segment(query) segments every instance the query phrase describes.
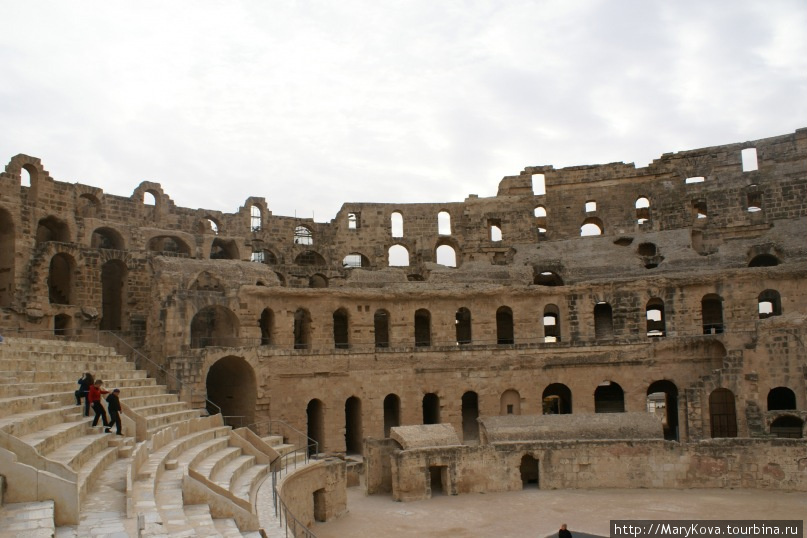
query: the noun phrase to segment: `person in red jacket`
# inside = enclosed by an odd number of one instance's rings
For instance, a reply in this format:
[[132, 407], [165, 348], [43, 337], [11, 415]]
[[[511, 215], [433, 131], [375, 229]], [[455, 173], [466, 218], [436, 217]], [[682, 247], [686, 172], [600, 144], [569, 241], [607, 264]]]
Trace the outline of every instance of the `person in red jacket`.
[[88, 398], [91, 406], [95, 414], [92, 424], [93, 427], [97, 426], [100, 417], [103, 421], [103, 427], [109, 427], [109, 424], [106, 412], [101, 402], [101, 395], [110, 393], [108, 391], [101, 389], [102, 384], [102, 380], [97, 379], [94, 384], [90, 386]]

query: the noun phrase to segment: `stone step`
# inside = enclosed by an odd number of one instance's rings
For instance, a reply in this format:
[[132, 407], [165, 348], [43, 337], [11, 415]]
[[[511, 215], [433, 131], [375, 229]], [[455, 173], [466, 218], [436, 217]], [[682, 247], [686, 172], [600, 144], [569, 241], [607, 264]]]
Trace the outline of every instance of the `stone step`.
[[220, 537], [222, 536], [215, 524], [214, 520], [210, 513], [210, 509], [208, 505], [189, 505], [183, 507], [186, 521], [193, 527], [196, 536], [215, 537]]
[[54, 512], [54, 501], [47, 501], [6, 504], [0, 507], [0, 538], [22, 537], [39, 538], [50, 538], [55, 535]]
[[[242, 538], [245, 536], [238, 528], [236, 523], [233, 519], [227, 518], [229, 519], [214, 519], [213, 521], [216, 529], [223, 538]], [[255, 533], [259, 536], [261, 534]]]
[[[69, 392], [74, 393], [79, 388], [76, 382], [54, 381], [47, 381], [45, 382], [40, 382], [4, 384], [0, 384], [0, 398], [11, 397], [25, 395], [34, 395], [39, 393], [56, 392]], [[115, 386], [120, 388], [127, 387], [155, 385], [155, 380], [151, 378], [123, 379], [119, 378], [115, 378], [106, 382], [109, 383], [116, 382]]]
[[197, 418], [200, 416], [199, 410], [187, 409], [185, 410], [177, 411], [161, 414], [148, 416], [146, 419], [147, 425], [147, 429], [149, 436], [153, 435], [154, 433], [174, 424], [188, 419]]
[[[177, 395], [163, 392], [143, 395], [121, 395], [121, 401], [133, 409], [137, 410], [139, 414], [146, 416], [153, 412], [154, 415], [163, 406], [170, 404], [178, 404], [178, 399]], [[188, 405], [183, 403], [186, 407]]]
[[[79, 415], [76, 411], [77, 407], [73, 405], [55, 409], [34, 409], [14, 414], [0, 418], [0, 430], [4, 431], [18, 438], [35, 432], [53, 425], [65, 422], [72, 422], [76, 420]], [[72, 413], [76, 418], [68, 418], [68, 413]]]
[[13, 372], [20, 371], [55, 372], [64, 372], [66, 377], [77, 380], [82, 374], [88, 371], [92, 373], [95, 378], [103, 378], [95, 373], [102, 372], [135, 371], [137, 367], [133, 364], [122, 360], [88, 361], [86, 357], [79, 361], [45, 361], [34, 358], [30, 359], [9, 359], [4, 355], [0, 360], [0, 370]]
[[77, 420], [54, 424], [23, 436], [19, 437], [22, 441], [34, 447], [41, 455], [46, 456], [61, 446], [76, 438], [92, 433], [87, 420], [82, 418], [81, 420]]
[[16, 350], [43, 352], [43, 353], [52, 352], [56, 353], [66, 350], [70, 350], [81, 353], [116, 354], [115, 349], [92, 342], [80, 342], [58, 339], [27, 338], [15, 336], [7, 336], [5, 339], [5, 344], [9, 349]]
[[272, 447], [279, 445], [284, 444], [284, 439], [282, 435], [270, 435], [262, 438], [262, 440]]
[[[0, 367], [0, 384], [34, 383], [49, 382], [56, 382], [75, 381], [81, 375], [82, 371], [78, 370], [62, 371], [36, 371], [20, 369], [8, 370]], [[105, 381], [112, 379], [138, 379], [147, 377], [147, 372], [140, 370], [131, 370], [123, 369], [117, 370], [105, 369], [93, 371], [94, 375]]]
[[265, 477], [269, 475], [270, 469], [269, 465], [263, 464], [254, 464], [238, 476], [232, 483], [229, 489], [236, 496], [248, 502], [254, 498], [258, 488]]
[[197, 471], [212, 480], [213, 475], [220, 469], [236, 458], [241, 455], [242, 451], [239, 447], [232, 447], [228, 446], [213, 453], [193, 467]]
[[110, 436], [115, 434], [109, 434], [103, 433], [103, 429], [99, 427], [94, 431], [80, 437], [70, 440], [57, 448], [48, 454], [48, 459], [63, 463], [77, 472], [96, 454], [108, 448]]
[[84, 508], [84, 501], [87, 495], [103, 471], [118, 460], [118, 446], [107, 446], [90, 457], [79, 470], [78, 477], [79, 497]]
[[151, 417], [158, 416], [171, 413], [189, 410], [189, 405], [185, 402], [179, 402], [176, 395], [167, 394], [169, 395], [155, 395], [145, 400], [142, 400], [140, 405], [136, 405], [135, 409], [140, 416]]
[[255, 465], [255, 457], [241, 453], [238, 456], [225, 464], [220, 466], [210, 475], [213, 482], [225, 489], [231, 491], [235, 482], [242, 474]]

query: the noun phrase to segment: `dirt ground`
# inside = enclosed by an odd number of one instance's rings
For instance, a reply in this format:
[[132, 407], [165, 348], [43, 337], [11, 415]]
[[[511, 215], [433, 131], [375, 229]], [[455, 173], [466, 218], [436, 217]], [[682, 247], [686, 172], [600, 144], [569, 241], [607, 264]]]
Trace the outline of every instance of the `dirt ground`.
[[703, 489], [679, 490], [553, 490], [528, 489], [523, 491], [489, 494], [468, 494], [456, 496], [439, 496], [429, 500], [404, 503], [394, 502], [389, 495], [365, 497], [363, 488], [355, 487], [348, 490], [348, 514], [336, 521], [318, 524], [312, 529], [319, 538], [450, 538], [491, 537], [500, 538], [545, 537], [556, 533], [561, 523], [567, 523], [570, 531], [609, 537], [609, 519], [807, 519], [807, 493], [752, 490], [725, 490]]

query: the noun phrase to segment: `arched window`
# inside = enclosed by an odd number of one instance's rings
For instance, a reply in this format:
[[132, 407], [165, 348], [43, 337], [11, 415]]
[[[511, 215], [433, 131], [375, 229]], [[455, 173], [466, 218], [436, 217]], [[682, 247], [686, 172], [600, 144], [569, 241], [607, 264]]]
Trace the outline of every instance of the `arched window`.
[[802, 419], [794, 416], [787, 415], [776, 418], [771, 424], [770, 433], [780, 438], [794, 438], [798, 439], [803, 438], [804, 423]]
[[666, 336], [666, 327], [664, 311], [664, 304], [662, 300], [658, 298], [652, 298], [647, 302], [646, 311], [647, 336], [652, 337], [661, 337]]
[[746, 194], [746, 205], [747, 211], [752, 213], [762, 211], [762, 192], [757, 185], [750, 185]]
[[570, 389], [565, 384], [559, 383], [552, 383], [545, 388], [542, 395], [542, 404], [543, 414], [572, 414], [572, 395]]
[[294, 264], [302, 266], [324, 266], [328, 264], [323, 257], [318, 253], [312, 250], [308, 250], [297, 255], [294, 261]]
[[654, 413], [662, 419], [663, 432], [665, 440], [673, 440], [677, 441], [679, 439], [678, 428], [678, 390], [675, 384], [668, 380], [654, 381], [648, 388], [646, 403], [648, 411]]
[[230, 309], [220, 306], [208, 306], [198, 311], [191, 321], [190, 331], [191, 343], [191, 348], [201, 348], [213, 346], [220, 347], [232, 347], [238, 344], [239, 325], [237, 316]]
[[478, 397], [477, 393], [472, 391], [465, 392], [461, 399], [461, 406], [463, 433], [463, 442], [479, 440], [479, 425], [477, 420], [479, 416]]
[[349, 348], [349, 326], [348, 313], [343, 307], [333, 313], [333, 336], [335, 349], [345, 349]]
[[144, 205], [149, 206], [156, 206], [157, 199], [155, 193], [154, 193], [150, 191], [146, 191], [143, 195], [143, 201]]
[[513, 389], [508, 389], [500, 396], [500, 415], [520, 415], [520, 404], [521, 400], [519, 392]]
[[635, 203], [637, 223], [642, 224], [650, 219], [650, 203], [648, 198], [644, 197], [639, 197]]
[[70, 233], [67, 224], [63, 221], [53, 216], [50, 216], [39, 220], [36, 233], [36, 246], [46, 242], [70, 242]]
[[374, 317], [375, 348], [385, 348], [389, 347], [390, 340], [389, 335], [389, 314], [386, 310], [380, 309], [375, 312]]
[[400, 426], [400, 398], [395, 394], [388, 394], [385, 398], [383, 403], [384, 419], [384, 435], [387, 439], [389, 437], [391, 428]]
[[446, 211], [442, 211], [438, 213], [438, 235], [451, 235], [451, 218], [450, 214]]
[[743, 172], [755, 171], [758, 170], [758, 163], [757, 152], [756, 148], [746, 148], [741, 151], [742, 168]]
[[356, 212], [349, 212], [348, 215], [348, 230], [356, 230], [360, 228], [361, 224], [360, 213]]
[[103, 265], [101, 269], [102, 297], [102, 318], [100, 324], [101, 330], [110, 330], [117, 331], [122, 330], [124, 317], [125, 297], [127, 275], [128, 271], [126, 266], [121, 260], [110, 260]]
[[494, 242], [498, 242], [502, 241], [502, 236], [501, 219], [488, 219], [488, 224], [490, 236], [490, 241]]
[[600, 302], [595, 305], [594, 314], [595, 338], [602, 339], [612, 338], [614, 334], [612, 311], [611, 305], [606, 302]]
[[760, 320], [773, 316], [779, 316], [782, 314], [781, 299], [779, 293], [775, 290], [769, 290], [762, 291], [758, 297], [758, 311]]
[[456, 253], [453, 247], [447, 244], [443, 244], [438, 246], [436, 250], [436, 259], [438, 264], [443, 265], [449, 267], [457, 267], [456, 258]]
[[400, 238], [404, 237], [403, 217], [402, 213], [396, 211], [391, 214], [391, 236], [394, 238]]
[[456, 338], [457, 344], [460, 345], [470, 344], [472, 341], [472, 336], [471, 313], [467, 308], [462, 307], [455, 313]]
[[262, 311], [259, 323], [261, 334], [261, 345], [267, 346], [273, 344], [274, 320], [274, 315], [272, 309], [266, 308]]
[[561, 339], [560, 328], [560, 316], [558, 307], [553, 304], [547, 304], [544, 309], [543, 319], [544, 333], [544, 342], [550, 343], [553, 342], [559, 342]]
[[328, 278], [321, 274], [313, 274], [309, 279], [309, 288], [328, 288]]
[[708, 294], [702, 298], [702, 318], [703, 334], [719, 334], [724, 332], [722, 302], [722, 298], [715, 294]]
[[235, 260], [239, 259], [238, 246], [234, 240], [226, 240], [218, 237], [213, 240], [210, 252], [210, 259], [213, 260], [222, 259], [231, 260]]
[[431, 346], [431, 329], [430, 325], [431, 319], [429, 310], [424, 309], [420, 309], [415, 312], [414, 320], [415, 328], [415, 345], [418, 347], [424, 347]]
[[408, 249], [402, 245], [394, 245], [389, 248], [388, 255], [388, 265], [391, 267], [407, 267], [410, 265]]
[[123, 240], [120, 234], [115, 229], [105, 227], [94, 230], [91, 239], [91, 248], [105, 249], [122, 250], [124, 249]]
[[598, 236], [604, 233], [602, 222], [600, 219], [593, 217], [586, 219], [581, 227], [581, 236]]
[[357, 396], [352, 396], [345, 401], [345, 448], [347, 454], [356, 454], [361, 455], [363, 452], [363, 441], [362, 408], [361, 401]]
[[294, 349], [308, 349], [311, 345], [311, 317], [309, 312], [305, 309], [299, 308], [294, 315]]
[[299, 245], [306, 245], [304, 246], [313, 245], [314, 242], [312, 230], [307, 227], [300, 225], [300, 226], [295, 227], [294, 236], [294, 244]]
[[433, 424], [440, 424], [440, 399], [438, 395], [434, 393], [428, 393], [424, 395], [422, 402], [423, 422], [424, 425]]
[[711, 423], [711, 437], [716, 438], [727, 437], [732, 438], [737, 437], [737, 425], [735, 399], [733, 392], [724, 388], [718, 388], [711, 393], [709, 399], [709, 404]]
[[50, 304], [61, 304], [66, 305], [71, 304], [73, 292], [73, 275], [75, 266], [75, 262], [70, 255], [63, 253], [58, 253], [51, 258], [47, 283], [48, 283], [49, 300]]
[[261, 230], [262, 226], [262, 211], [260, 206], [256, 205], [252, 205], [250, 209], [250, 224], [252, 232], [256, 232]]
[[547, 212], [544, 206], [537, 206], [534, 210], [534, 216], [537, 218], [546, 218], [547, 216]]
[[786, 387], [777, 387], [770, 390], [767, 397], [767, 407], [768, 411], [785, 410], [796, 410], [796, 397], [794, 391]]
[[365, 268], [370, 266], [370, 262], [367, 257], [360, 253], [352, 253], [347, 255], [343, 258], [342, 265], [345, 268]]
[[779, 260], [776, 256], [769, 254], [761, 254], [754, 257], [749, 263], [748, 267], [769, 267], [778, 266]]
[[599, 384], [594, 394], [595, 402], [595, 413], [610, 413], [625, 412], [624, 401], [624, 392], [620, 385], [610, 380], [607, 380]]
[[496, 315], [497, 337], [497, 344], [502, 345], [509, 345], [514, 344], [514, 327], [512, 310], [506, 306], [502, 306], [497, 310]]

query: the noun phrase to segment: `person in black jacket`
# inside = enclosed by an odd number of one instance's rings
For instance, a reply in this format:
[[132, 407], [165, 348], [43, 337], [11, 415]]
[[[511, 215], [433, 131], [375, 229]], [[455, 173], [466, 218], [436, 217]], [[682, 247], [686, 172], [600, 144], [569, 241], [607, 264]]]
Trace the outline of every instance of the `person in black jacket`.
[[567, 524], [563, 523], [565, 524], [562, 524], [558, 533], [558, 538], [572, 538], [572, 534], [571, 533], [567, 528]]
[[120, 414], [122, 411], [119, 399], [120, 390], [116, 387], [106, 398], [108, 411], [110, 416], [110, 420], [105, 430], [105, 433], [111, 433], [111, 428], [114, 424], [116, 427], [116, 435], [122, 435], [121, 429], [122, 425]]
[[89, 400], [88, 395], [90, 386], [94, 384], [94, 378], [91, 373], [87, 372], [78, 380], [79, 389], [75, 391], [76, 403], [77, 407], [81, 405], [81, 398], [84, 398], [84, 416], [89, 416]]

